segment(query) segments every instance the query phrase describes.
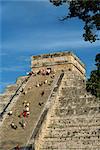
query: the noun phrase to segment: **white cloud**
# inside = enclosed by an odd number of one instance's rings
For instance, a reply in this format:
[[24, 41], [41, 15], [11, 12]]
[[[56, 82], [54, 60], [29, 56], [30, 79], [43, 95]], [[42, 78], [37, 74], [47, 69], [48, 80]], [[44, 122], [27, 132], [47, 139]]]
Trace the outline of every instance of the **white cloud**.
[[4, 85], [5, 86], [9, 84], [12, 84], [14, 82], [6, 82], [0, 81], [0, 85]]
[[21, 71], [25, 71], [25, 70], [24, 66], [14, 66], [12, 67], [2, 67], [0, 68], [0, 72], [9, 71], [14, 72], [16, 72], [19, 71], [17, 72]]
[[44, 48], [65, 48], [69, 49], [70, 48], [74, 49], [81, 48], [87, 48], [92, 47], [90, 48], [100, 46], [100, 43], [99, 42], [93, 43], [92, 44], [88, 42], [83, 41], [82, 43], [82, 40], [74, 39], [72, 41], [70, 40], [65, 39], [67, 40], [63, 40], [59, 41], [61, 40], [56, 41], [52, 42], [54, 41], [48, 42], [47, 42], [43, 45], [44, 44], [40, 45], [43, 47], [44, 45]]
[[[35, 38], [30, 38], [30, 41], [27, 42], [27, 37], [23, 39], [20, 39], [20, 44], [19, 42], [16, 46], [16, 40], [11, 43], [12, 42], [7, 43], [7, 41], [4, 45], [4, 48], [7, 49], [18, 51], [22, 50], [26, 51], [33, 50], [33, 51], [42, 49], [59, 48], [59, 46], [63, 48], [63, 47], [70, 48], [78, 48], [83, 47], [87, 48], [92, 47], [100, 46], [100, 45], [99, 41], [98, 41], [94, 43], [86, 42], [80, 37], [79, 37], [75, 34], [74, 33], [72, 38], [71, 35], [68, 37], [64, 34], [65, 35], [56, 36], [58, 37], [51, 35], [53, 36], [46, 35], [45, 38], [38, 37], [38, 36]], [[19, 58], [27, 61], [29, 61], [28, 59], [23, 57], [24, 58]]]

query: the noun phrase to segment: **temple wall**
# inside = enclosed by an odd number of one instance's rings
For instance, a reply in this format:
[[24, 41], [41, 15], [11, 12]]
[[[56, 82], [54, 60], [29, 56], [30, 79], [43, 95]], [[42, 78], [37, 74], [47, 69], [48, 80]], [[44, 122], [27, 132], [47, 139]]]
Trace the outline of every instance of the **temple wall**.
[[40, 55], [36, 57], [34, 56], [32, 56], [31, 67], [33, 72], [36, 71], [38, 71], [40, 69], [44, 69], [48, 67], [48, 68], [51, 67], [53, 71], [54, 70], [75, 70], [79, 72], [81, 74], [79, 75], [85, 76], [85, 65], [73, 54], [69, 52], [65, 53], [55, 53], [55, 56], [54, 54], [50, 55]]

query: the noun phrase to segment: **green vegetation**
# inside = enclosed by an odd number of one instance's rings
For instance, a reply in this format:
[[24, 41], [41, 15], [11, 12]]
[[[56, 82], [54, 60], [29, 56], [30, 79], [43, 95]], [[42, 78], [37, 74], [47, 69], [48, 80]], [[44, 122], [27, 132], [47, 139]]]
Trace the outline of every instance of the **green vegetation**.
[[51, 4], [52, 3], [54, 4], [52, 5], [59, 6], [65, 3], [65, 4], [69, 5], [69, 11], [68, 15], [65, 16], [61, 19], [62, 21], [67, 19], [70, 18], [76, 17], [83, 21], [84, 23], [84, 30], [83, 37], [85, 41], [94, 42], [99, 39], [97, 35], [97, 30], [100, 30], [100, 0], [50, 0]]
[[99, 97], [100, 99], [100, 53], [98, 54], [97, 54], [95, 59], [96, 65], [95, 63], [96, 67], [96, 70], [91, 71], [90, 77], [87, 81], [87, 83], [86, 88], [88, 92], [90, 92], [97, 97]]

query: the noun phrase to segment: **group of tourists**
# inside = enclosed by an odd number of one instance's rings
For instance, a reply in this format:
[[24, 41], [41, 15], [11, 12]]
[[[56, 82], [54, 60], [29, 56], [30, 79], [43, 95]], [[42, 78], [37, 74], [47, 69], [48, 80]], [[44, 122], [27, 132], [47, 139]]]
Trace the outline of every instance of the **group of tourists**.
[[41, 69], [37, 70], [39, 71], [33, 72], [33, 71], [25, 73], [29, 76], [38, 74], [45, 75], [49, 75], [51, 72], [51, 68], [43, 68]]
[[[18, 117], [22, 119], [19, 121], [19, 125], [24, 129], [26, 128], [27, 124], [26, 120], [28, 120], [24, 118], [28, 118], [30, 115], [30, 104], [29, 102], [25, 100], [22, 104], [22, 110], [19, 114]], [[37, 74], [45, 76], [46, 75], [50, 75], [52, 71], [51, 72], [51, 68], [43, 68], [34, 73], [33, 71], [32, 71], [26, 74], [30, 77], [32, 75], [39, 75]], [[54, 81], [53, 80], [50, 81], [46, 79], [45, 80], [41, 82], [36, 84], [36, 85], [34, 86], [39, 87], [45, 84], [52, 85], [50, 84]], [[20, 92], [24, 95], [26, 95], [29, 89], [30, 91], [32, 87], [31, 86], [26, 89], [28, 90], [26, 90], [23, 88], [20, 89]], [[15, 131], [18, 127], [14, 121], [12, 121], [10, 125], [11, 125], [11, 129], [12, 127]], [[44, 96], [45, 92], [43, 89], [40, 94], [42, 97]], [[10, 110], [8, 114], [9, 116], [13, 115], [12, 109], [11, 111]], [[19, 145], [16, 145], [15, 149], [17, 150], [21, 150], [20, 149]], [[39, 102], [38, 105], [41, 106], [44, 104], [43, 102]], [[53, 74], [50, 76], [51, 78], [52, 79], [55, 77], [55, 74]]]
[[[23, 103], [23, 111], [19, 113], [21, 114], [18, 115], [18, 117], [22, 118], [22, 122], [21, 120], [19, 123], [24, 130], [26, 126], [26, 122], [24, 121], [25, 119], [23, 118], [28, 118], [30, 114], [30, 111], [29, 104], [30, 106], [29, 102], [25, 101]], [[16, 130], [18, 128], [16, 124], [13, 122], [12, 121], [11, 126], [12, 128]], [[13, 115], [13, 112], [11, 111], [10, 110], [8, 114], [9, 116]]]
[[24, 117], [28, 117], [30, 115], [29, 102], [25, 101], [23, 103], [24, 108], [22, 113], [21, 111], [19, 118], [20, 117], [21, 119], [22, 115]]
[[43, 68], [39, 70], [38, 74], [45, 75], [49, 75], [51, 72], [51, 68], [45, 68], [47, 69]]

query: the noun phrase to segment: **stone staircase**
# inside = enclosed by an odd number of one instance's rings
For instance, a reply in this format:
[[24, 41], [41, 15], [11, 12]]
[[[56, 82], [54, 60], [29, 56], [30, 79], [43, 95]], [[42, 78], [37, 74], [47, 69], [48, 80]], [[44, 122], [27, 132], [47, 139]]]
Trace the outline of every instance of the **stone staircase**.
[[[45, 75], [45, 76], [36, 74], [38, 75], [34, 76], [33, 74], [28, 80], [24, 87], [24, 91], [28, 91], [27, 92], [26, 94], [21, 93], [19, 89], [17, 94], [11, 102], [9, 106], [6, 111], [6, 114], [7, 114], [11, 109], [13, 113], [11, 116], [5, 115], [4, 120], [2, 120], [0, 131], [0, 150], [9, 150], [14, 149], [14, 147], [18, 144], [20, 145], [21, 149], [30, 149], [30, 145], [29, 147], [28, 144], [32, 135], [33, 132], [36, 127], [36, 124], [41, 114], [43, 109], [55, 83], [59, 76], [59, 72], [56, 72], [54, 76], [52, 72], [50, 75]], [[23, 103], [24, 101], [28, 101], [30, 105], [30, 115], [28, 118], [18, 117], [21, 112], [22, 112], [24, 108]], [[26, 123], [26, 127], [24, 130], [21, 126], [20, 123], [23, 119]], [[17, 129], [15, 130], [11, 128], [11, 123], [14, 122], [16, 126], [17, 124]], [[41, 97], [41, 92], [44, 91], [44, 95], [42, 96]], [[38, 87], [36, 85], [40, 84], [41, 82], [42, 84], [42, 85]], [[44, 84], [44, 83], [47, 79], [48, 82]], [[43, 103], [42, 104], [42, 105], [39, 104]], [[11, 106], [12, 104], [12, 108]]]
[[28, 144], [31, 145], [34, 143], [34, 140], [38, 132], [41, 127], [42, 123], [43, 123], [48, 112], [48, 110], [50, 106], [51, 101], [55, 96], [58, 89], [61, 83], [61, 81], [63, 77], [64, 73], [60, 72], [58, 77], [56, 79], [54, 83], [54, 85], [49, 96], [43, 109], [37, 121], [36, 125], [34, 129], [31, 137]]
[[[1, 100], [0, 101], [0, 150], [14, 150], [16, 145], [20, 145], [20, 150], [84, 150], [100, 150], [100, 100], [96, 98], [86, 91], [85, 66], [75, 55], [70, 52], [60, 53], [48, 54], [44, 55], [32, 56], [32, 63], [31, 68], [34, 74], [30, 74], [26, 78], [23, 77], [17, 81], [15, 85], [9, 86], [4, 94], [0, 95]], [[29, 105], [30, 114], [27, 118], [20, 114], [25, 110], [24, 102], [27, 101]], [[18, 128], [14, 129], [10, 126], [13, 121]], [[26, 123], [26, 127], [24, 129], [21, 125], [21, 121]], [[12, 115], [7, 114], [11, 109]], [[45, 71], [50, 70], [50, 75], [48, 71], [46, 75]]]
[[89, 93], [86, 92], [85, 85], [85, 78], [73, 71], [66, 71], [63, 78], [60, 86], [54, 97], [52, 98], [49, 110], [45, 119], [36, 137], [35, 136], [34, 149], [37, 150], [88, 150], [100, 150], [100, 100], [96, 98]]

